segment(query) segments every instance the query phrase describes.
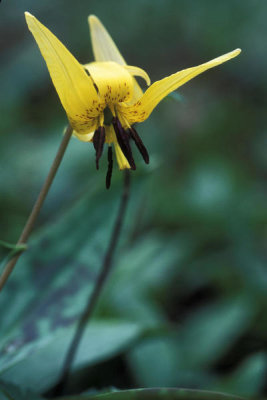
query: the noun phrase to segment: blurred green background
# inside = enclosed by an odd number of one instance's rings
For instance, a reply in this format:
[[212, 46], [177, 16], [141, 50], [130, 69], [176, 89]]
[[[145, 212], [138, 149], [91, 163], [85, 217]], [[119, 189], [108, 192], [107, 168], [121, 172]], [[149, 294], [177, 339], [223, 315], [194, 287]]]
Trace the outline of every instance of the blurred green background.
[[[50, 29], [83, 64], [93, 59], [86, 16], [95, 13], [108, 29], [128, 63], [146, 69], [153, 82], [179, 70], [202, 63], [239, 47], [243, 50], [237, 58], [198, 77], [179, 90], [181, 101], [166, 98], [148, 120], [136, 128], [150, 152], [151, 162], [147, 167], [136, 152], [137, 171], [132, 173], [132, 197], [123, 236], [114, 265], [114, 271], [95, 315], [96, 333], [90, 331], [74, 372], [71, 391], [75, 392], [94, 387], [99, 389], [113, 385], [119, 388], [171, 386], [219, 390], [242, 395], [266, 395], [267, 347], [266, 197], [267, 89], [267, 2], [263, 0], [200, 1], [176, 0], [92, 0], [66, 1], [2, 0], [0, 7], [0, 80], [1, 84], [0, 105], [0, 177], [1, 193], [0, 202], [1, 222], [0, 239], [15, 243], [57, 150], [67, 120], [36, 44], [26, 25], [23, 13], [28, 10]], [[93, 146], [72, 139], [37, 225], [37, 234], [28, 253], [22, 257], [0, 301], [2, 360], [0, 379], [36, 389], [40, 392], [48, 391], [55, 382], [55, 366], [50, 357], [56, 353], [59, 360], [66, 348], [56, 345], [59, 331], [70, 337], [75, 319], [81, 310], [107, 242], [119, 199], [122, 174], [115, 168], [111, 190], [107, 192], [104, 186], [106, 163], [103, 156], [100, 171], [95, 171]]]

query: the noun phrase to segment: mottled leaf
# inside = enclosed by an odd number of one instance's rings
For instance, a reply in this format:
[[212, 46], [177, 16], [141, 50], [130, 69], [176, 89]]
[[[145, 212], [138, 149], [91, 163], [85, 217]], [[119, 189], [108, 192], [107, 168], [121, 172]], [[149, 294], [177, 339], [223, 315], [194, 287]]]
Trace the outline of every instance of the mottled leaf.
[[60, 400], [242, 400], [242, 398], [234, 395], [215, 392], [204, 391], [184, 389], [164, 388], [154, 388], [152, 389], [139, 389], [120, 391], [116, 391], [102, 394], [98, 395], [85, 395], [75, 396], [63, 398]]
[[[63, 328], [58, 334], [51, 334], [35, 343], [31, 346], [23, 346], [17, 354], [9, 363], [4, 361], [1, 373], [1, 377], [5, 380], [33, 389], [39, 392], [43, 392], [57, 382], [64, 359], [65, 354], [74, 332], [74, 327]], [[93, 364], [106, 359], [121, 351], [142, 333], [140, 326], [135, 324], [112, 321], [91, 323], [85, 331], [84, 336], [81, 342], [73, 368], [74, 369]]]
[[[92, 189], [89, 194], [85, 195], [72, 207], [52, 222], [31, 241], [29, 250], [22, 255], [11, 278], [1, 294], [0, 314], [1, 318], [0, 359], [0, 377], [40, 391], [44, 390], [56, 382], [67, 348], [74, 331], [74, 325], [82, 310], [95, 281], [110, 233], [111, 225], [118, 207], [120, 191], [115, 189], [104, 197], [102, 187], [100, 192]], [[87, 330], [74, 367], [91, 364], [109, 357], [119, 351], [140, 335], [141, 331], [140, 325], [122, 321], [110, 321], [105, 319], [89, 326]], [[130, 230], [131, 224], [126, 223], [126, 229]]]
[[0, 383], [0, 400], [42, 400], [43, 398], [38, 395], [38, 394], [31, 391], [12, 384], [1, 380]]

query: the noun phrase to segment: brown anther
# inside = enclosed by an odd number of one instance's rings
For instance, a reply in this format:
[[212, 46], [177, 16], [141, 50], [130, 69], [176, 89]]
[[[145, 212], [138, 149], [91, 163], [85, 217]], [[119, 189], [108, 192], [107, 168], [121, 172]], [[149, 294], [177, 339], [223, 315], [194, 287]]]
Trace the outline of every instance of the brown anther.
[[121, 149], [123, 153], [130, 165], [132, 170], [135, 170], [136, 168], [131, 149], [129, 142], [129, 137], [128, 135], [123, 128], [120, 122], [118, 117], [114, 117], [112, 121], [118, 142]]
[[110, 187], [112, 174], [113, 166], [113, 159], [112, 148], [110, 145], [108, 148], [108, 168], [106, 176], [106, 188], [109, 189]]
[[132, 127], [128, 129], [129, 133], [131, 137], [134, 141], [144, 160], [146, 164], [149, 164], [149, 155], [146, 148], [143, 143], [141, 139], [136, 130]]
[[99, 160], [101, 156], [103, 151], [103, 147], [105, 142], [105, 130], [104, 126], [100, 126], [95, 132], [93, 137], [93, 141], [94, 147], [96, 151], [96, 168], [99, 169]]

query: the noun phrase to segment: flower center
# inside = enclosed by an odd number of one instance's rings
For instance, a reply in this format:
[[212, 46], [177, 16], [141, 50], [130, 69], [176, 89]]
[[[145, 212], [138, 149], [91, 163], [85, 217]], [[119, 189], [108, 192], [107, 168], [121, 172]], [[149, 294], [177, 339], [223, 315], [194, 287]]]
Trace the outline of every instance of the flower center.
[[135, 82], [133, 75], [142, 76], [149, 85], [150, 81], [145, 71], [137, 67], [126, 66], [113, 62], [94, 62], [83, 66], [93, 83], [98, 97], [98, 105], [94, 109], [98, 111], [97, 121], [97, 127], [93, 134], [89, 140], [92, 140], [96, 151], [96, 168], [99, 169], [99, 161], [104, 149], [104, 142], [108, 143], [108, 170], [106, 180], [106, 187], [109, 188], [111, 181], [113, 161], [111, 144], [114, 145], [116, 156], [120, 169], [130, 168], [135, 171], [136, 167], [131, 148], [130, 140], [134, 141], [145, 162], [149, 163], [149, 157], [146, 149], [141, 139], [134, 128], [130, 125], [120, 111], [120, 103], [125, 104], [135, 100], [134, 89]]
[[101, 104], [112, 105], [122, 102], [126, 102], [132, 99], [133, 92], [133, 88], [134, 82], [132, 77], [130, 73], [122, 66], [114, 62], [95, 62], [88, 64], [84, 67], [89, 73], [92, 79], [95, 86], [100, 99], [99, 99]]

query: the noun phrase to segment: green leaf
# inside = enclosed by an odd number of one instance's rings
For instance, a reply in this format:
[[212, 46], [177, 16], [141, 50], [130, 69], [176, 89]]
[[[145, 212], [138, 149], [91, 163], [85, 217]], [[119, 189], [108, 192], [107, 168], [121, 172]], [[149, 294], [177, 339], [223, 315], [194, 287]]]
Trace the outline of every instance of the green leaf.
[[263, 389], [266, 382], [267, 368], [267, 358], [266, 354], [262, 352], [263, 353], [254, 354], [246, 359], [231, 375], [223, 381], [219, 388], [223, 390], [229, 390], [233, 391], [242, 395], [251, 396], [256, 396]]
[[97, 267], [101, 260], [102, 245], [98, 251], [94, 247], [99, 245], [99, 235], [106, 239], [105, 226], [101, 220], [102, 206], [97, 210], [94, 201], [98, 201], [96, 193], [90, 199], [86, 195], [70, 209], [50, 223], [35, 236], [29, 243], [29, 250], [22, 255], [15, 269], [1, 295], [0, 311], [1, 317], [1, 329], [0, 348], [21, 347], [25, 344], [31, 343], [64, 327], [71, 325], [78, 316], [82, 309], [84, 300], [89, 294], [92, 289], [97, 271]]
[[[39, 232], [30, 243], [29, 249], [20, 259], [13, 274], [1, 295], [0, 312], [1, 316], [0, 359], [0, 377], [10, 381], [40, 391], [46, 390], [56, 382], [66, 352], [67, 346], [73, 334], [75, 324], [93, 287], [118, 207], [120, 193], [113, 185], [113, 191], [103, 194], [103, 190], [91, 189], [90, 194], [85, 195], [53, 222]], [[166, 273], [168, 269], [175, 261], [177, 246], [175, 238], [164, 243], [161, 236], [149, 235], [136, 243], [126, 243], [127, 239], [135, 223], [135, 208], [131, 208], [125, 223], [120, 247], [117, 252], [118, 260], [114, 262], [114, 271], [102, 297], [100, 311], [96, 311], [94, 321], [88, 326], [74, 365], [74, 369], [81, 368], [109, 358], [122, 351], [149, 329], [162, 325], [162, 318], [151, 301], [146, 300], [146, 289], [160, 287], [165, 279], [170, 279]], [[142, 185], [134, 189], [131, 204], [139, 211]], [[129, 324], [129, 314], [132, 322]]]
[[183, 370], [181, 361], [177, 355], [177, 343], [172, 337], [164, 336], [154, 338], [153, 340], [144, 340], [128, 353], [128, 359], [133, 373], [138, 384], [143, 387], [160, 386], [176, 386], [183, 374]]
[[[183, 250], [181, 245], [176, 236], [166, 237], [149, 232], [150, 233], [139, 238], [135, 242], [124, 248], [115, 270], [107, 284], [102, 303], [102, 310], [106, 311], [104, 315], [110, 316], [116, 314], [122, 318], [126, 318], [131, 314], [131, 320], [142, 322], [145, 326], [156, 326], [163, 324], [162, 312], [155, 302], [154, 292], [161, 289], [173, 276], [179, 269], [179, 260], [183, 255]], [[176, 267], [174, 271], [173, 267], [174, 263]]]
[[[0, 359], [0, 377], [42, 392], [55, 383], [69, 343], [74, 331], [74, 325], [83, 309], [89, 294], [92, 290], [110, 234], [110, 230], [118, 205], [120, 192], [115, 189], [103, 197], [103, 188], [99, 191], [91, 189], [90, 194], [85, 195], [68, 210], [42, 230], [30, 243], [30, 248], [20, 259], [13, 274], [1, 294], [0, 314], [1, 318]], [[120, 321], [110, 321], [106, 318], [89, 325], [75, 363], [75, 368], [91, 364], [109, 357], [121, 351], [139, 336], [143, 329], [140, 324], [128, 322], [128, 318]], [[130, 229], [131, 223], [125, 223], [126, 229]]]
[[226, 301], [218, 302], [205, 307], [201, 310], [191, 314], [183, 326], [178, 336], [178, 353], [181, 358], [185, 359], [184, 365], [195, 368], [197, 366], [201, 367], [210, 365], [216, 360], [224, 355], [241, 335], [243, 334], [249, 325], [253, 316], [253, 307], [245, 296], [243, 297], [238, 298], [230, 298]]
[[198, 390], [182, 389], [168, 388], [154, 388], [152, 389], [139, 389], [119, 391], [110, 392], [97, 395], [85, 395], [66, 397], [60, 400], [242, 400], [242, 398], [234, 395], [215, 392], [204, 391]]
[[13, 244], [6, 242], [2, 240], [0, 240], [0, 246], [10, 249], [19, 251], [23, 251], [27, 249], [27, 245], [23, 244]]
[[244, 298], [237, 299], [233, 298], [228, 302], [218, 302], [210, 306], [206, 306], [189, 315], [188, 317], [175, 333], [158, 337], [153, 340], [144, 340], [128, 352], [128, 358], [133, 373], [139, 385], [145, 387], [149, 387], [157, 385], [162, 386], [182, 386], [191, 387], [197, 382], [199, 388], [206, 388], [208, 384], [216, 382], [216, 376], [210, 374], [209, 367], [227, 352], [234, 344], [238, 337], [242, 335], [250, 322], [252, 313], [250, 305]]
[[9, 253], [4, 260], [0, 265], [0, 273], [2, 272], [1, 270], [1, 266], [5, 267], [4, 266], [8, 261], [10, 259], [14, 256], [26, 250], [27, 249], [27, 245], [25, 244], [13, 244], [0, 240], [0, 246], [4, 247], [4, 248], [12, 250]]
[[[68, 327], [55, 334], [50, 334], [50, 336], [39, 340], [30, 345], [22, 347], [9, 361], [4, 359], [2, 361], [2, 367], [1, 378], [8, 381], [42, 392], [57, 382], [64, 359], [65, 354], [74, 332], [74, 327]], [[131, 323], [115, 321], [102, 321], [90, 324], [85, 331], [83, 338], [79, 347], [75, 361], [73, 366], [73, 370], [107, 359], [122, 351], [134, 340], [141, 335], [142, 331], [139, 325]]]
[[0, 381], [0, 400], [40, 400], [44, 399], [42, 398], [37, 394], [33, 392], [28, 390], [14, 385], [8, 382]]

